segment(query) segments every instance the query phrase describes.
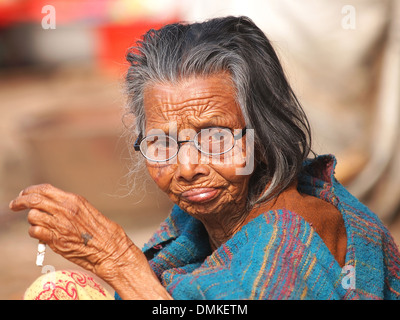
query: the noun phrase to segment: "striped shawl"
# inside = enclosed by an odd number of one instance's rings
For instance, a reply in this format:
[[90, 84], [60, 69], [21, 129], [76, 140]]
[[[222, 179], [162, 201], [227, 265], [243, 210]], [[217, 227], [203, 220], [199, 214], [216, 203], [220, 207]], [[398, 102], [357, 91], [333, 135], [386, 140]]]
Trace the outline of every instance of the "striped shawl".
[[349, 193], [334, 177], [335, 160], [334, 156], [326, 155], [305, 162], [303, 171], [298, 178], [298, 190], [329, 202], [336, 206], [343, 216], [347, 234], [347, 250], [345, 267], [341, 268], [315, 230], [302, 218], [294, 212], [284, 209], [265, 212], [248, 223], [228, 241], [213, 252], [210, 248], [207, 234], [203, 225], [176, 206], [160, 228], [143, 248], [144, 253], [149, 257], [149, 264], [173, 298], [178, 299], [400, 299], [400, 255], [396, 245], [388, 231], [375, 214]]

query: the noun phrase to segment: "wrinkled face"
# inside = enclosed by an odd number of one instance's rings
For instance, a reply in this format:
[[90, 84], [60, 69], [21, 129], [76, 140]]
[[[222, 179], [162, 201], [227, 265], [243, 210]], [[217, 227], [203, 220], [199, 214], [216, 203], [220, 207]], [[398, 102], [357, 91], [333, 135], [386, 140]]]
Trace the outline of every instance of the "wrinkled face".
[[[248, 184], [251, 174], [238, 174], [238, 169], [245, 167], [244, 159], [246, 155], [246, 138], [242, 137], [235, 141], [234, 147], [225, 154], [216, 156], [205, 155], [197, 150], [193, 142], [182, 143], [177, 156], [166, 162], [157, 162], [147, 161], [147, 168], [151, 176], [156, 183], [169, 197], [172, 201], [194, 217], [202, 219], [203, 215], [234, 212], [245, 207], [248, 190]], [[152, 84], [145, 89], [144, 102], [146, 121], [146, 137], [155, 131], [163, 132], [167, 135], [176, 137], [179, 141], [193, 139], [196, 133], [206, 130], [211, 127], [217, 127], [226, 128], [236, 133], [245, 127], [244, 117], [235, 99], [235, 90], [228, 75], [224, 72], [212, 76], [183, 79], [179, 84]]]

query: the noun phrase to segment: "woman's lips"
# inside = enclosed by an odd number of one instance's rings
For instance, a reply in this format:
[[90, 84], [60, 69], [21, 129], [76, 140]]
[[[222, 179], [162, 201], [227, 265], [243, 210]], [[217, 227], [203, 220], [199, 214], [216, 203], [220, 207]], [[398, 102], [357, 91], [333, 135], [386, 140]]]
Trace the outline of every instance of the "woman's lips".
[[196, 203], [206, 202], [215, 198], [218, 192], [218, 189], [214, 188], [195, 188], [190, 190], [189, 190], [182, 193], [181, 196], [186, 200], [192, 202], [198, 202]]

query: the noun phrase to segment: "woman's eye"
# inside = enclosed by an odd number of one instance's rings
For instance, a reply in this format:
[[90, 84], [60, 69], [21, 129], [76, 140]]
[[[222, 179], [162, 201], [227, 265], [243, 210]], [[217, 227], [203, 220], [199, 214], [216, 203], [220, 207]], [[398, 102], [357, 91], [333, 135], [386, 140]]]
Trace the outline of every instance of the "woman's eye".
[[170, 148], [171, 144], [169, 139], [157, 139], [157, 140], [151, 143], [151, 147], [155, 148], [164, 149]]
[[209, 140], [213, 141], [214, 142], [219, 142], [225, 140], [227, 136], [225, 135], [227, 134], [220, 132], [216, 132], [218, 133], [214, 133], [210, 136]]
[[200, 143], [203, 151], [217, 154], [225, 151], [231, 147], [232, 134], [228, 129], [220, 128], [212, 128], [208, 129], [201, 130], [200, 139]]
[[157, 143], [158, 146], [163, 147], [169, 147], [169, 141], [167, 140], [158, 140]]
[[220, 143], [224, 141], [226, 141], [232, 136], [230, 132], [226, 129], [221, 129], [217, 130], [214, 130], [210, 132], [208, 140], [211, 142], [216, 143]]

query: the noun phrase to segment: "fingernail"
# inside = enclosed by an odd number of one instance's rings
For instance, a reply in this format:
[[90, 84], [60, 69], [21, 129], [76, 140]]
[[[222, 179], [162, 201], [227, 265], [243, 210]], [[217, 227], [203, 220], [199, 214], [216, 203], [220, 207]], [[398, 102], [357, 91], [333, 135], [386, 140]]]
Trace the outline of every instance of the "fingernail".
[[22, 195], [24, 191], [23, 189], [19, 194], [19, 196], [23, 196]]
[[9, 204], [9, 207], [11, 210], [12, 206], [12, 205], [14, 201], [13, 199]]

